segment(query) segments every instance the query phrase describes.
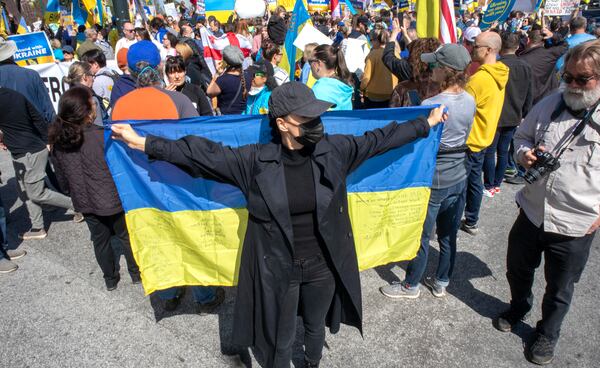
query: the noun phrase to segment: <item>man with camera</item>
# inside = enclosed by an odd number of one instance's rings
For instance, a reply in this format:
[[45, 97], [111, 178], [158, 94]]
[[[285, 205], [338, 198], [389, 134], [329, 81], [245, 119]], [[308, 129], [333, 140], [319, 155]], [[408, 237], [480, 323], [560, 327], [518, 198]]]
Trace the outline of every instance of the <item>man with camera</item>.
[[525, 348], [526, 358], [534, 363], [542, 365], [552, 361], [562, 322], [569, 308], [574, 290], [574, 285], [579, 279], [586, 264], [595, 232], [600, 225], [600, 107], [600, 42], [588, 42], [571, 49], [565, 59], [565, 70], [562, 76], [566, 88], [543, 99], [532, 109], [514, 135], [515, 159], [528, 170], [525, 176], [527, 184], [515, 197], [520, 209], [520, 213], [509, 234], [507, 257], [507, 276], [511, 293], [510, 309], [494, 319], [494, 325], [499, 331], [507, 332], [528, 314], [533, 305], [532, 288], [535, 270], [540, 264], [543, 253], [545, 262], [544, 272], [547, 285], [542, 302], [542, 319], [537, 323], [535, 338]]

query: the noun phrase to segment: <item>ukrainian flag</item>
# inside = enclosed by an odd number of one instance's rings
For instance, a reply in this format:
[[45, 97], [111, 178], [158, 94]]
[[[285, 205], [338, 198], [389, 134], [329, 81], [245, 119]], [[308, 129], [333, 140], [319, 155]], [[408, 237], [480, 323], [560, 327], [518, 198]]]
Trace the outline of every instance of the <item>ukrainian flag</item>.
[[233, 12], [235, 5], [235, 0], [205, 0], [205, 7], [206, 17], [213, 16], [222, 23], [226, 23], [229, 17]]
[[17, 34], [24, 34], [29, 32], [29, 30], [26, 22], [24, 17], [22, 16], [21, 16], [17, 30]]
[[6, 36], [10, 33], [9, 26], [9, 22], [6, 15], [5, 10], [2, 6], [1, 10], [0, 27], [0, 34], [4, 36]]
[[85, 25], [87, 29], [93, 27], [95, 24], [95, 10], [97, 6], [96, 0], [72, 0], [72, 11], [73, 21], [79, 25]]
[[[241, 254], [240, 249], [246, 229], [248, 215], [244, 195], [235, 187], [200, 178], [193, 178], [171, 164], [160, 161], [150, 162], [146, 155], [110, 138], [110, 129], [106, 129], [106, 158], [124, 207], [133, 253], [140, 268], [146, 293], [181, 285], [236, 285]], [[414, 258], [419, 248], [423, 223], [425, 219], [438, 146], [442, 128], [438, 125], [429, 136], [369, 160], [348, 177], [349, 213], [352, 222], [360, 269], [363, 270], [387, 263]], [[219, 117], [202, 117], [177, 121], [147, 121], [131, 122], [135, 130], [142, 135], [150, 134], [174, 139], [189, 135], [199, 135], [234, 147], [270, 141], [269, 119], [263, 116], [223, 116]], [[401, 121], [413, 119], [420, 115], [428, 115], [431, 107], [328, 112], [322, 117], [327, 133], [362, 135], [365, 131], [384, 126], [392, 120]]]
[[302, 56], [302, 52], [297, 52], [297, 48], [293, 44], [303, 27], [307, 23], [312, 24], [310, 16], [307, 10], [307, 6], [305, 1], [297, 0], [291, 17], [288, 30], [286, 34], [283, 51], [283, 56], [279, 66], [281, 68], [288, 72], [290, 80], [294, 80], [295, 72], [295, 66], [296, 62]]
[[45, 21], [47, 24], [52, 23], [59, 23], [60, 19], [60, 9], [59, 0], [48, 0], [45, 11], [44, 16]]

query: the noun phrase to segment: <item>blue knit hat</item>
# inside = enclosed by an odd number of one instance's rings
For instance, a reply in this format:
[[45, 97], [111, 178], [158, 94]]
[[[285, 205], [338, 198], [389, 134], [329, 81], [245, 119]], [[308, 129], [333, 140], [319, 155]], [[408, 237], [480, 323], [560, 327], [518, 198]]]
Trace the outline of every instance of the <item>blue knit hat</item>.
[[161, 59], [159, 50], [151, 41], [145, 40], [141, 40], [130, 46], [127, 55], [127, 62], [128, 66], [132, 71], [137, 72], [141, 72], [135, 68], [138, 62], [144, 61], [148, 63], [152, 68], [156, 68], [160, 63]]

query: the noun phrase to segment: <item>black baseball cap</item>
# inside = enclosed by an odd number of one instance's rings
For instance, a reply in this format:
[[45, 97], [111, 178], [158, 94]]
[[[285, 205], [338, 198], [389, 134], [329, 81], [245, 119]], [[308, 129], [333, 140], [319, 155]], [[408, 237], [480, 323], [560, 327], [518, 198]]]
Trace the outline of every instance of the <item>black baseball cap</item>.
[[269, 107], [269, 117], [274, 118], [282, 117], [290, 114], [294, 114], [303, 117], [314, 118], [318, 117], [335, 105], [329, 102], [320, 100], [316, 98], [313, 91], [304, 84], [300, 82], [293, 81], [284, 84], [274, 89], [269, 99], [268, 105]]

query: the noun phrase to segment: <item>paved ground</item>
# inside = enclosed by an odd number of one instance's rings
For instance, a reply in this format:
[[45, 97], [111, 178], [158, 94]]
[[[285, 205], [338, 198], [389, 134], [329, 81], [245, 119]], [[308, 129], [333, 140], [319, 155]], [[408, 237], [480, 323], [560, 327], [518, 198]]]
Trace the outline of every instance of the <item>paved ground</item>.
[[[28, 228], [23, 204], [16, 198], [16, 185], [7, 153], [1, 153], [0, 160], [4, 184], [0, 189], [6, 208], [10, 209], [9, 224], [10, 245], [28, 250], [28, 256], [16, 261], [21, 268], [15, 273], [0, 276], [0, 367], [232, 367], [258, 365], [247, 352], [240, 358], [229, 344], [234, 290], [227, 290], [226, 302], [216, 315], [194, 315], [189, 293], [176, 313], [163, 313], [160, 302], [144, 296], [141, 287], [131, 285], [125, 276], [116, 291], [107, 292], [94, 257], [87, 227], [83, 224], [75, 224], [58, 211], [48, 213], [49, 236], [45, 240], [20, 243], [15, 234]], [[403, 278], [403, 264], [386, 266], [362, 273], [364, 308], [364, 338], [353, 328], [343, 328], [338, 335], [328, 335], [322, 367], [530, 367], [523, 357], [522, 341], [527, 339], [540, 312], [537, 306], [528, 325], [523, 325], [514, 333], [502, 334], [491, 327], [491, 317], [505, 308], [509, 293], [504, 274], [507, 232], [517, 213], [513, 201], [515, 188], [506, 184], [503, 192], [494, 199], [484, 198], [482, 214], [482, 233], [476, 237], [460, 233], [456, 272], [447, 299], [436, 299], [424, 291], [419, 299], [410, 301], [390, 301], [380, 294], [378, 288], [385, 283]], [[597, 367], [600, 360], [600, 320], [598, 316], [600, 262], [598, 258], [600, 241], [596, 239], [589, 263], [577, 288], [572, 308], [565, 323], [553, 367]], [[537, 302], [541, 301], [542, 277], [539, 273], [535, 286]], [[295, 357], [297, 362], [301, 347], [298, 342]], [[438, 252], [434, 250], [432, 254], [434, 261]]]

